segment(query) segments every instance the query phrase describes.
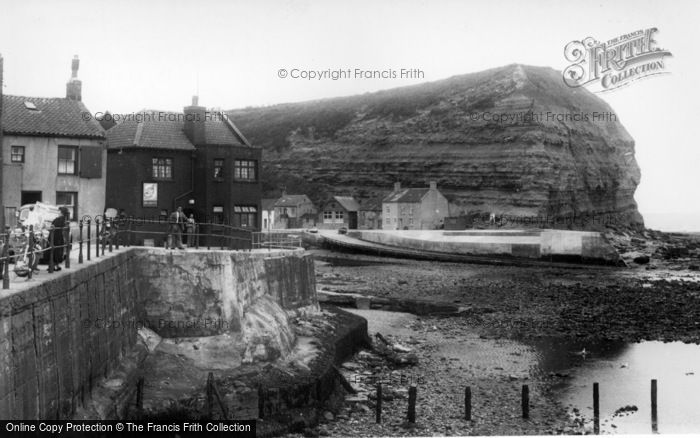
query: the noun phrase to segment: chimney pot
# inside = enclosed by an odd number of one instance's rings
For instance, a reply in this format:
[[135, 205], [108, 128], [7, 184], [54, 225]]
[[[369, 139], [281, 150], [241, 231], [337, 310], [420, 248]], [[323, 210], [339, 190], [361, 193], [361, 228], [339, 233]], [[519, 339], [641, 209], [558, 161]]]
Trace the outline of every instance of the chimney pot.
[[192, 106], [198, 106], [198, 96], [196, 95], [194, 96], [192, 96]]
[[430, 181], [429, 185], [430, 189], [437, 189], [437, 182], [435, 181]]
[[394, 185], [394, 191], [399, 191], [401, 188], [401, 183], [399, 182], [395, 182]]
[[71, 66], [72, 74], [71, 72], [71, 77], [66, 86], [66, 98], [71, 100], [82, 101], [82, 82], [77, 78], [79, 67], [79, 59], [78, 55], [75, 55], [72, 61]]

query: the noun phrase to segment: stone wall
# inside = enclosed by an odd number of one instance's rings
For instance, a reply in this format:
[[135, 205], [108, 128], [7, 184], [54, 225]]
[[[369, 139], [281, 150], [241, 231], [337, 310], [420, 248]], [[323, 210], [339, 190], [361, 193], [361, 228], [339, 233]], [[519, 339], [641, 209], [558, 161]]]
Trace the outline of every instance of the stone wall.
[[[31, 286], [13, 281], [13, 290], [0, 292], [0, 419], [67, 419], [89, 398], [94, 382], [116, 368], [137, 344], [137, 329], [145, 325], [157, 327], [159, 318], [174, 322], [222, 318], [229, 323], [225, 336], [234, 331], [243, 348], [241, 360], [269, 359], [291, 347], [295, 339], [287, 320], [289, 312], [308, 307], [317, 307], [313, 261], [301, 251], [246, 252], [204, 251], [171, 252], [161, 249], [127, 248], [91, 262], [61, 271], [48, 278], [42, 273]], [[216, 334], [205, 329], [202, 334]], [[164, 334], [178, 334], [164, 330]]]
[[136, 343], [136, 329], [122, 326], [110, 326], [108, 322], [133, 314], [138, 302], [138, 295], [129, 267], [136, 254], [132, 251], [124, 251], [94, 263], [55, 274], [53, 278], [23, 290], [3, 295], [0, 299], [0, 419], [67, 419], [90, 393], [92, 384], [98, 378], [106, 375]]

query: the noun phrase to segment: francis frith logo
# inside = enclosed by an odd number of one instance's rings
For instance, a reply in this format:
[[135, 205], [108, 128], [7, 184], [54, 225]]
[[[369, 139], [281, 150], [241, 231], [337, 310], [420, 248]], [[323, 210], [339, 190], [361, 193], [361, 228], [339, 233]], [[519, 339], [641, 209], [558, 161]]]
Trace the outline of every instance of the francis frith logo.
[[672, 56], [671, 52], [659, 47], [654, 38], [658, 28], [649, 28], [622, 35], [604, 42], [600, 42], [591, 37], [580, 40], [572, 41], [566, 45], [564, 52], [567, 60], [572, 63], [563, 71], [563, 79], [566, 84], [573, 88], [584, 86], [596, 92], [604, 92], [613, 90], [627, 85], [634, 81], [651, 76], [668, 73], [664, 58]]

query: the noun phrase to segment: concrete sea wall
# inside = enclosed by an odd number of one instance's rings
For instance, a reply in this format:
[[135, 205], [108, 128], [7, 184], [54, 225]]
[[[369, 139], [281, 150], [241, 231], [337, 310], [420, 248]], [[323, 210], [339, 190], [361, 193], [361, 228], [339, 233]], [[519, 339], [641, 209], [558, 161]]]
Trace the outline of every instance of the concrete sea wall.
[[449, 231], [436, 230], [426, 231], [402, 230], [391, 231], [383, 230], [361, 230], [348, 232], [350, 236], [366, 241], [399, 247], [435, 252], [470, 255], [484, 255], [509, 256], [536, 259], [553, 257], [567, 259], [594, 260], [611, 263], [617, 263], [619, 256], [613, 247], [598, 232], [559, 230], [483, 230]]
[[43, 274], [30, 283], [14, 282], [11, 291], [0, 291], [0, 419], [67, 419], [89, 399], [93, 383], [115, 369], [136, 346], [138, 327], [147, 326], [157, 331], [164, 319], [166, 327], [159, 332], [164, 336], [181, 335], [176, 327], [185, 327], [185, 335], [229, 338], [241, 352], [241, 360], [268, 359], [285, 352], [294, 341], [294, 334], [287, 324], [288, 315], [301, 309], [317, 307], [313, 261], [301, 251], [274, 251], [270, 253], [215, 251], [171, 252], [161, 249], [131, 247], [57, 273], [48, 278]]

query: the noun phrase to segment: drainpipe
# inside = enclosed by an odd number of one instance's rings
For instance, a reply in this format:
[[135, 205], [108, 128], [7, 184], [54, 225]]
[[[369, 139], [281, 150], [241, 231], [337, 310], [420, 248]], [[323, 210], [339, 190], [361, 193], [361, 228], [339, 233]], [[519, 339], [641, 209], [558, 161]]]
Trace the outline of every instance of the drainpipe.
[[195, 170], [194, 172], [196, 153], [193, 151], [191, 155], [191, 181], [190, 190], [178, 196], [173, 199], [173, 207], [172, 211], [175, 211], [177, 207], [177, 201], [187, 196], [192, 194], [194, 191], [194, 178]]

